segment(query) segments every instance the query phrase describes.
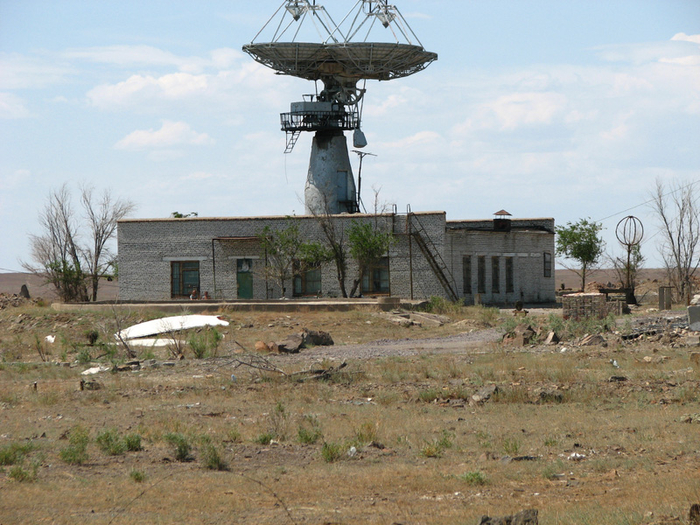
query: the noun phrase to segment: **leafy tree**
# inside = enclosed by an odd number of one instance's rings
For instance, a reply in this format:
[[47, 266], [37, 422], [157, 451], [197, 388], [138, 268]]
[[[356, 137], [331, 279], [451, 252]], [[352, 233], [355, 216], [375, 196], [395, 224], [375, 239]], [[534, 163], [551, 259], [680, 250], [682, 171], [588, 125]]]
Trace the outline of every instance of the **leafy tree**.
[[357, 279], [353, 284], [351, 296], [355, 294], [363, 279], [365, 270], [380, 258], [385, 255], [394, 242], [394, 238], [391, 233], [382, 231], [375, 226], [369, 223], [363, 223], [353, 220], [348, 232], [349, 248], [350, 255], [357, 261], [359, 270]]
[[328, 248], [317, 242], [303, 242], [297, 221], [287, 217], [287, 228], [274, 230], [267, 225], [258, 236], [266, 263], [262, 271], [265, 277], [273, 280], [279, 285], [283, 298], [286, 292], [286, 282], [293, 278], [295, 274], [303, 272], [310, 268], [331, 260], [332, 256]]
[[581, 277], [581, 289], [585, 291], [587, 272], [598, 263], [603, 252], [605, 244], [599, 234], [602, 229], [602, 225], [588, 219], [582, 219], [575, 223], [568, 222], [566, 226], [556, 227], [556, 251], [557, 255], [576, 262], [579, 266], [571, 268]]
[[185, 214], [181, 213], [177, 211], [173, 211], [175, 212], [172, 212], [170, 217], [173, 218], [183, 218], [198, 217], [198, 212], [192, 212]]
[[700, 201], [695, 189], [695, 183], [682, 184], [678, 182], [672, 185], [668, 193], [665, 186], [661, 180], [657, 180], [655, 190], [652, 196], [652, 207], [660, 223], [660, 229], [663, 240], [660, 249], [666, 268], [670, 282], [680, 296], [688, 299], [691, 292], [693, 278], [697, 271], [700, 264], [700, 253], [699, 249], [700, 235]]

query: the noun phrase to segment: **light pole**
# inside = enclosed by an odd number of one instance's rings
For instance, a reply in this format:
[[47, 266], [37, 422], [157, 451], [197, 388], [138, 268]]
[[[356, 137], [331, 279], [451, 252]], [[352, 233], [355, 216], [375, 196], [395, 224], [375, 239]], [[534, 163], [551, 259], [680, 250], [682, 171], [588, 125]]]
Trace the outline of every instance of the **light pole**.
[[[357, 196], [358, 206], [358, 212], [360, 203], [364, 209], [364, 206], [361, 200], [361, 178], [362, 162], [364, 157], [369, 155], [370, 156], [378, 156], [374, 154], [369, 152], [364, 152], [357, 150], [351, 150], [358, 155], [360, 159], [359, 161], [358, 176]], [[366, 214], [366, 208], [365, 211]]]

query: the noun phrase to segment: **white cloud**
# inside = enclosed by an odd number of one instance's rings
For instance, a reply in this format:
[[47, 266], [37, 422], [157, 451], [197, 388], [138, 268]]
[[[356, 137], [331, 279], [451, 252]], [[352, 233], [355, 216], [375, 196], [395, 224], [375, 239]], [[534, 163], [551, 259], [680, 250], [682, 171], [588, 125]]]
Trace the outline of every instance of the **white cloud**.
[[29, 112], [25, 106], [24, 100], [11, 93], [0, 92], [0, 119], [10, 119], [25, 118], [29, 116]]
[[201, 95], [208, 87], [208, 79], [206, 75], [193, 75], [186, 73], [173, 73], [156, 78], [151, 76], [133, 75], [125, 81], [112, 85], [103, 85], [95, 87], [86, 94], [91, 104], [101, 108], [106, 108], [131, 104], [135, 101], [156, 98], [164, 98], [172, 100]]
[[33, 89], [42, 88], [54, 84], [64, 82], [67, 76], [72, 73], [73, 69], [54, 60], [50, 61], [43, 58], [31, 57], [17, 53], [0, 53], [0, 89]]
[[183, 122], [175, 122], [165, 120], [160, 130], [138, 130], [134, 131], [116, 143], [115, 148], [127, 150], [159, 149], [168, 148], [179, 145], [207, 145], [215, 142], [205, 133], [198, 133], [192, 130], [189, 125]]
[[688, 35], [682, 32], [678, 33], [671, 38], [671, 40], [676, 41], [684, 41], [693, 42], [697, 44], [700, 44], [700, 34], [694, 35]]
[[122, 67], [147, 66], [164, 67], [172, 66], [183, 72], [198, 73], [207, 68], [215, 68], [219, 69], [229, 67], [244, 56], [240, 51], [230, 48], [222, 48], [211, 51], [208, 58], [202, 57], [182, 57], [155, 47], [143, 45], [115, 45], [111, 46], [68, 49], [61, 54], [62, 58], [84, 60], [96, 63], [112, 64]]
[[529, 92], [531, 93], [514, 93], [501, 96], [494, 101], [482, 105], [482, 111], [494, 114], [500, 125], [501, 130], [512, 130], [524, 125], [550, 124], [555, 116], [564, 111], [568, 99], [562, 94], [553, 92], [539, 93]]

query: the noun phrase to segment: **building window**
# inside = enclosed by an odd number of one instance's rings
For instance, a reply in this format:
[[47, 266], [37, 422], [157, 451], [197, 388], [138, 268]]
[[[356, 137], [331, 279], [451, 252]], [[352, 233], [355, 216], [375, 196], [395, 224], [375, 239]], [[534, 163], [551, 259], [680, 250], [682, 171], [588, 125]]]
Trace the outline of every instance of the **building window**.
[[485, 269], [485, 256], [478, 256], [478, 266], [477, 270], [478, 276], [478, 293], [482, 294], [486, 292]]
[[493, 256], [491, 261], [492, 271], [492, 293], [496, 294], [500, 293], [500, 258], [497, 256]]
[[200, 290], [199, 261], [173, 261], [171, 264], [171, 297], [176, 298], [189, 297], [193, 290], [196, 290], [198, 296]]
[[363, 274], [362, 283], [362, 294], [386, 294], [390, 293], [389, 278], [389, 257], [383, 257], [378, 259], [373, 263], [367, 266]]
[[466, 296], [472, 294], [471, 269], [471, 256], [463, 256], [463, 292]]
[[296, 273], [294, 277], [293, 292], [294, 296], [298, 296], [319, 295], [321, 292], [321, 267], [315, 267], [305, 271], [305, 272]]
[[506, 293], [514, 293], [514, 285], [513, 262], [513, 257], [505, 257], [505, 277]]
[[544, 252], [543, 256], [544, 254], [543, 260], [544, 266], [543, 271], [544, 269], [543, 277], [548, 278], [552, 277], [552, 256], [550, 252]]

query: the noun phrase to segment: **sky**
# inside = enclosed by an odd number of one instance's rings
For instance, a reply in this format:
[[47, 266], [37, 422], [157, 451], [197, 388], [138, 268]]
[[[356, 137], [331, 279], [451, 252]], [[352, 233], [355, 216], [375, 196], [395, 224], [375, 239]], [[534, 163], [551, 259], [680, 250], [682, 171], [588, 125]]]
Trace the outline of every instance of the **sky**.
[[[392, 0], [427, 50], [438, 53], [438, 60], [416, 75], [387, 82], [367, 81], [362, 125], [368, 141], [362, 168], [362, 198], [369, 208], [375, 199], [402, 212], [445, 210], [448, 220], [489, 218], [503, 208], [515, 218], [554, 217], [558, 226], [588, 218], [602, 223], [608, 253], [624, 253], [614, 235], [617, 222], [632, 214], [644, 223], [643, 251], [649, 267], [660, 267], [658, 224], [647, 202], [656, 183], [692, 183], [700, 180], [700, 1], [689, 0]], [[0, 0], [0, 272], [17, 271], [31, 257], [28, 235], [42, 233], [38, 220], [49, 193], [67, 183], [77, 208], [81, 184], [135, 203], [134, 218], [166, 218], [174, 211], [208, 216], [301, 215], [312, 134], [303, 133], [292, 153], [284, 155], [285, 139], [278, 116], [315, 87], [312, 82], [275, 74], [242, 52], [281, 4], [282, 0], [98, 0]], [[324, 0], [328, 11], [337, 22], [355, 5], [355, 0]], [[359, 157], [351, 153], [356, 176]]]

